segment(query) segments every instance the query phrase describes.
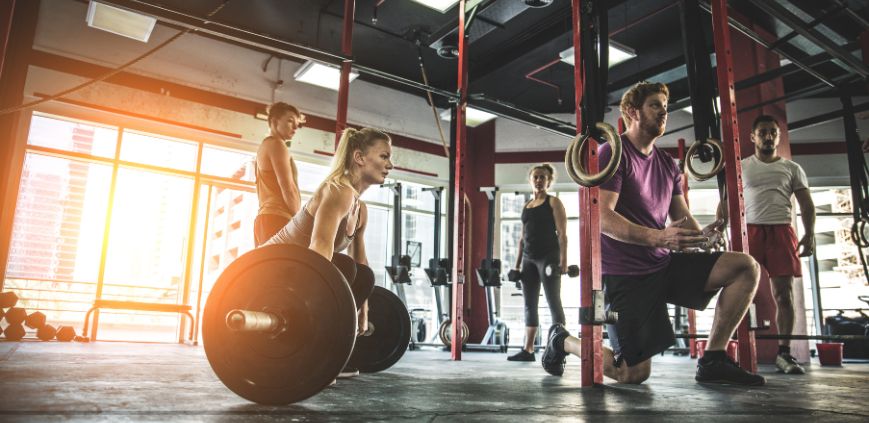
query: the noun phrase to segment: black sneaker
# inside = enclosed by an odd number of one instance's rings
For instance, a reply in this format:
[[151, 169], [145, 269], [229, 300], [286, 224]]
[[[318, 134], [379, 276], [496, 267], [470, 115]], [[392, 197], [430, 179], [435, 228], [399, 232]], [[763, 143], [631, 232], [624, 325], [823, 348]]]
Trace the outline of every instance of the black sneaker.
[[779, 372], [782, 372], [786, 374], [805, 374], [805, 370], [797, 361], [793, 356], [788, 353], [778, 354], [776, 358], [775, 364]]
[[564, 340], [569, 336], [569, 332], [561, 325], [559, 325], [552, 330], [541, 360], [543, 367], [549, 374], [559, 376], [563, 375], [567, 354], [564, 350]]
[[750, 386], [760, 386], [765, 384], [765, 377], [748, 372], [739, 367], [731, 358], [727, 357], [723, 360], [713, 360], [705, 362], [702, 358], [698, 360], [697, 369], [695, 380], [702, 383], [727, 384]]
[[537, 360], [533, 352], [529, 352], [523, 349], [517, 353], [511, 356], [508, 356], [507, 361], [527, 362], [533, 362]]

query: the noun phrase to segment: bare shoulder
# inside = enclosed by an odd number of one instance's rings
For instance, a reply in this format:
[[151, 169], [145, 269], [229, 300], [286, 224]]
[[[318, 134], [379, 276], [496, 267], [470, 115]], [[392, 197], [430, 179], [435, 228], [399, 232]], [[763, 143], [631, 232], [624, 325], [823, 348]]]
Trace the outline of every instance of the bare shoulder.
[[321, 203], [337, 209], [349, 209], [354, 201], [355, 192], [351, 187], [344, 185], [337, 185], [324, 182], [319, 189], [321, 197]]

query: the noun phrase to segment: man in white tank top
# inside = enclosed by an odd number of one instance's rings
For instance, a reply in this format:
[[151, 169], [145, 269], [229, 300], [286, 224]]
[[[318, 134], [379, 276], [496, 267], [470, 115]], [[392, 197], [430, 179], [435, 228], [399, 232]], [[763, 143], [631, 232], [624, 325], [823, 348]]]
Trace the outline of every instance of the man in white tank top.
[[[762, 114], [753, 122], [751, 138], [755, 146], [755, 154], [742, 160], [742, 168], [745, 217], [748, 229], [749, 252], [769, 273], [772, 291], [777, 306], [776, 319], [779, 334], [792, 335], [794, 323], [793, 283], [794, 277], [801, 277], [800, 257], [810, 256], [814, 252], [815, 244], [814, 234], [815, 210], [805, 173], [798, 164], [777, 154], [781, 129], [775, 118]], [[790, 340], [780, 340], [776, 366], [782, 372], [789, 374], [801, 374], [805, 371], [790, 354]], [[805, 233], [798, 243], [792, 225], [792, 196], [796, 197], [800, 210]], [[719, 216], [726, 217], [726, 207], [719, 207]]]

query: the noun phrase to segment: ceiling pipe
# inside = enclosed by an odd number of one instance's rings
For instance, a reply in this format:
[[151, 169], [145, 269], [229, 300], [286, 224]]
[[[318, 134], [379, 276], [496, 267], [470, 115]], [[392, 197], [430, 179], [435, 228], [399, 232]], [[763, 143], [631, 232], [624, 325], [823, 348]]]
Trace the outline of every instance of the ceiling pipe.
[[857, 73], [863, 77], [869, 76], [869, 68], [855, 57], [847, 52], [826, 36], [814, 29], [806, 26], [806, 23], [782, 6], [774, 2], [759, 0], [750, 0], [754, 5], [780, 21], [799, 34], [829, 53], [830, 55], [844, 63], [846, 67]]

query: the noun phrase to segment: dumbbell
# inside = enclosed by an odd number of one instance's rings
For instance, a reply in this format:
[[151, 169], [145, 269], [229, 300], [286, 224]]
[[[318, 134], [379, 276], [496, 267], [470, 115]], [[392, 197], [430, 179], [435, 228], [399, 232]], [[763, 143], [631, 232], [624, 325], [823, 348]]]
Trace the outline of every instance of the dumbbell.
[[49, 341], [55, 338], [57, 331], [54, 326], [49, 324], [45, 324], [37, 329], [37, 338], [43, 341]]
[[566, 274], [571, 278], [579, 276], [579, 267], [576, 265], [569, 265], [566, 271], [560, 270], [560, 265], [550, 264], [545, 267], [544, 271], [546, 276], [551, 276], [556, 273], [560, 271], [560, 274]]
[[19, 324], [11, 324], [7, 326], [4, 332], [5, 339], [12, 341], [19, 341], [23, 338], [25, 334], [25, 330], [22, 324], [18, 323]]
[[32, 329], [39, 329], [46, 325], [46, 317], [42, 312], [37, 311], [29, 314], [24, 321], [26, 326]]
[[14, 307], [17, 303], [18, 299], [17, 295], [13, 292], [2, 292], [0, 295], [0, 308], [9, 308]]
[[520, 289], [522, 288], [521, 281], [521, 271], [514, 269], [510, 269], [507, 274], [507, 277], [508, 281], [514, 282], [516, 289]]
[[5, 318], [6, 322], [10, 325], [20, 325], [24, 322], [27, 317], [27, 313], [25, 309], [18, 307], [13, 307], [6, 311]]
[[58, 341], [65, 342], [69, 342], [73, 340], [76, 336], [76, 332], [74, 328], [70, 326], [61, 326], [57, 329], [55, 337]]

